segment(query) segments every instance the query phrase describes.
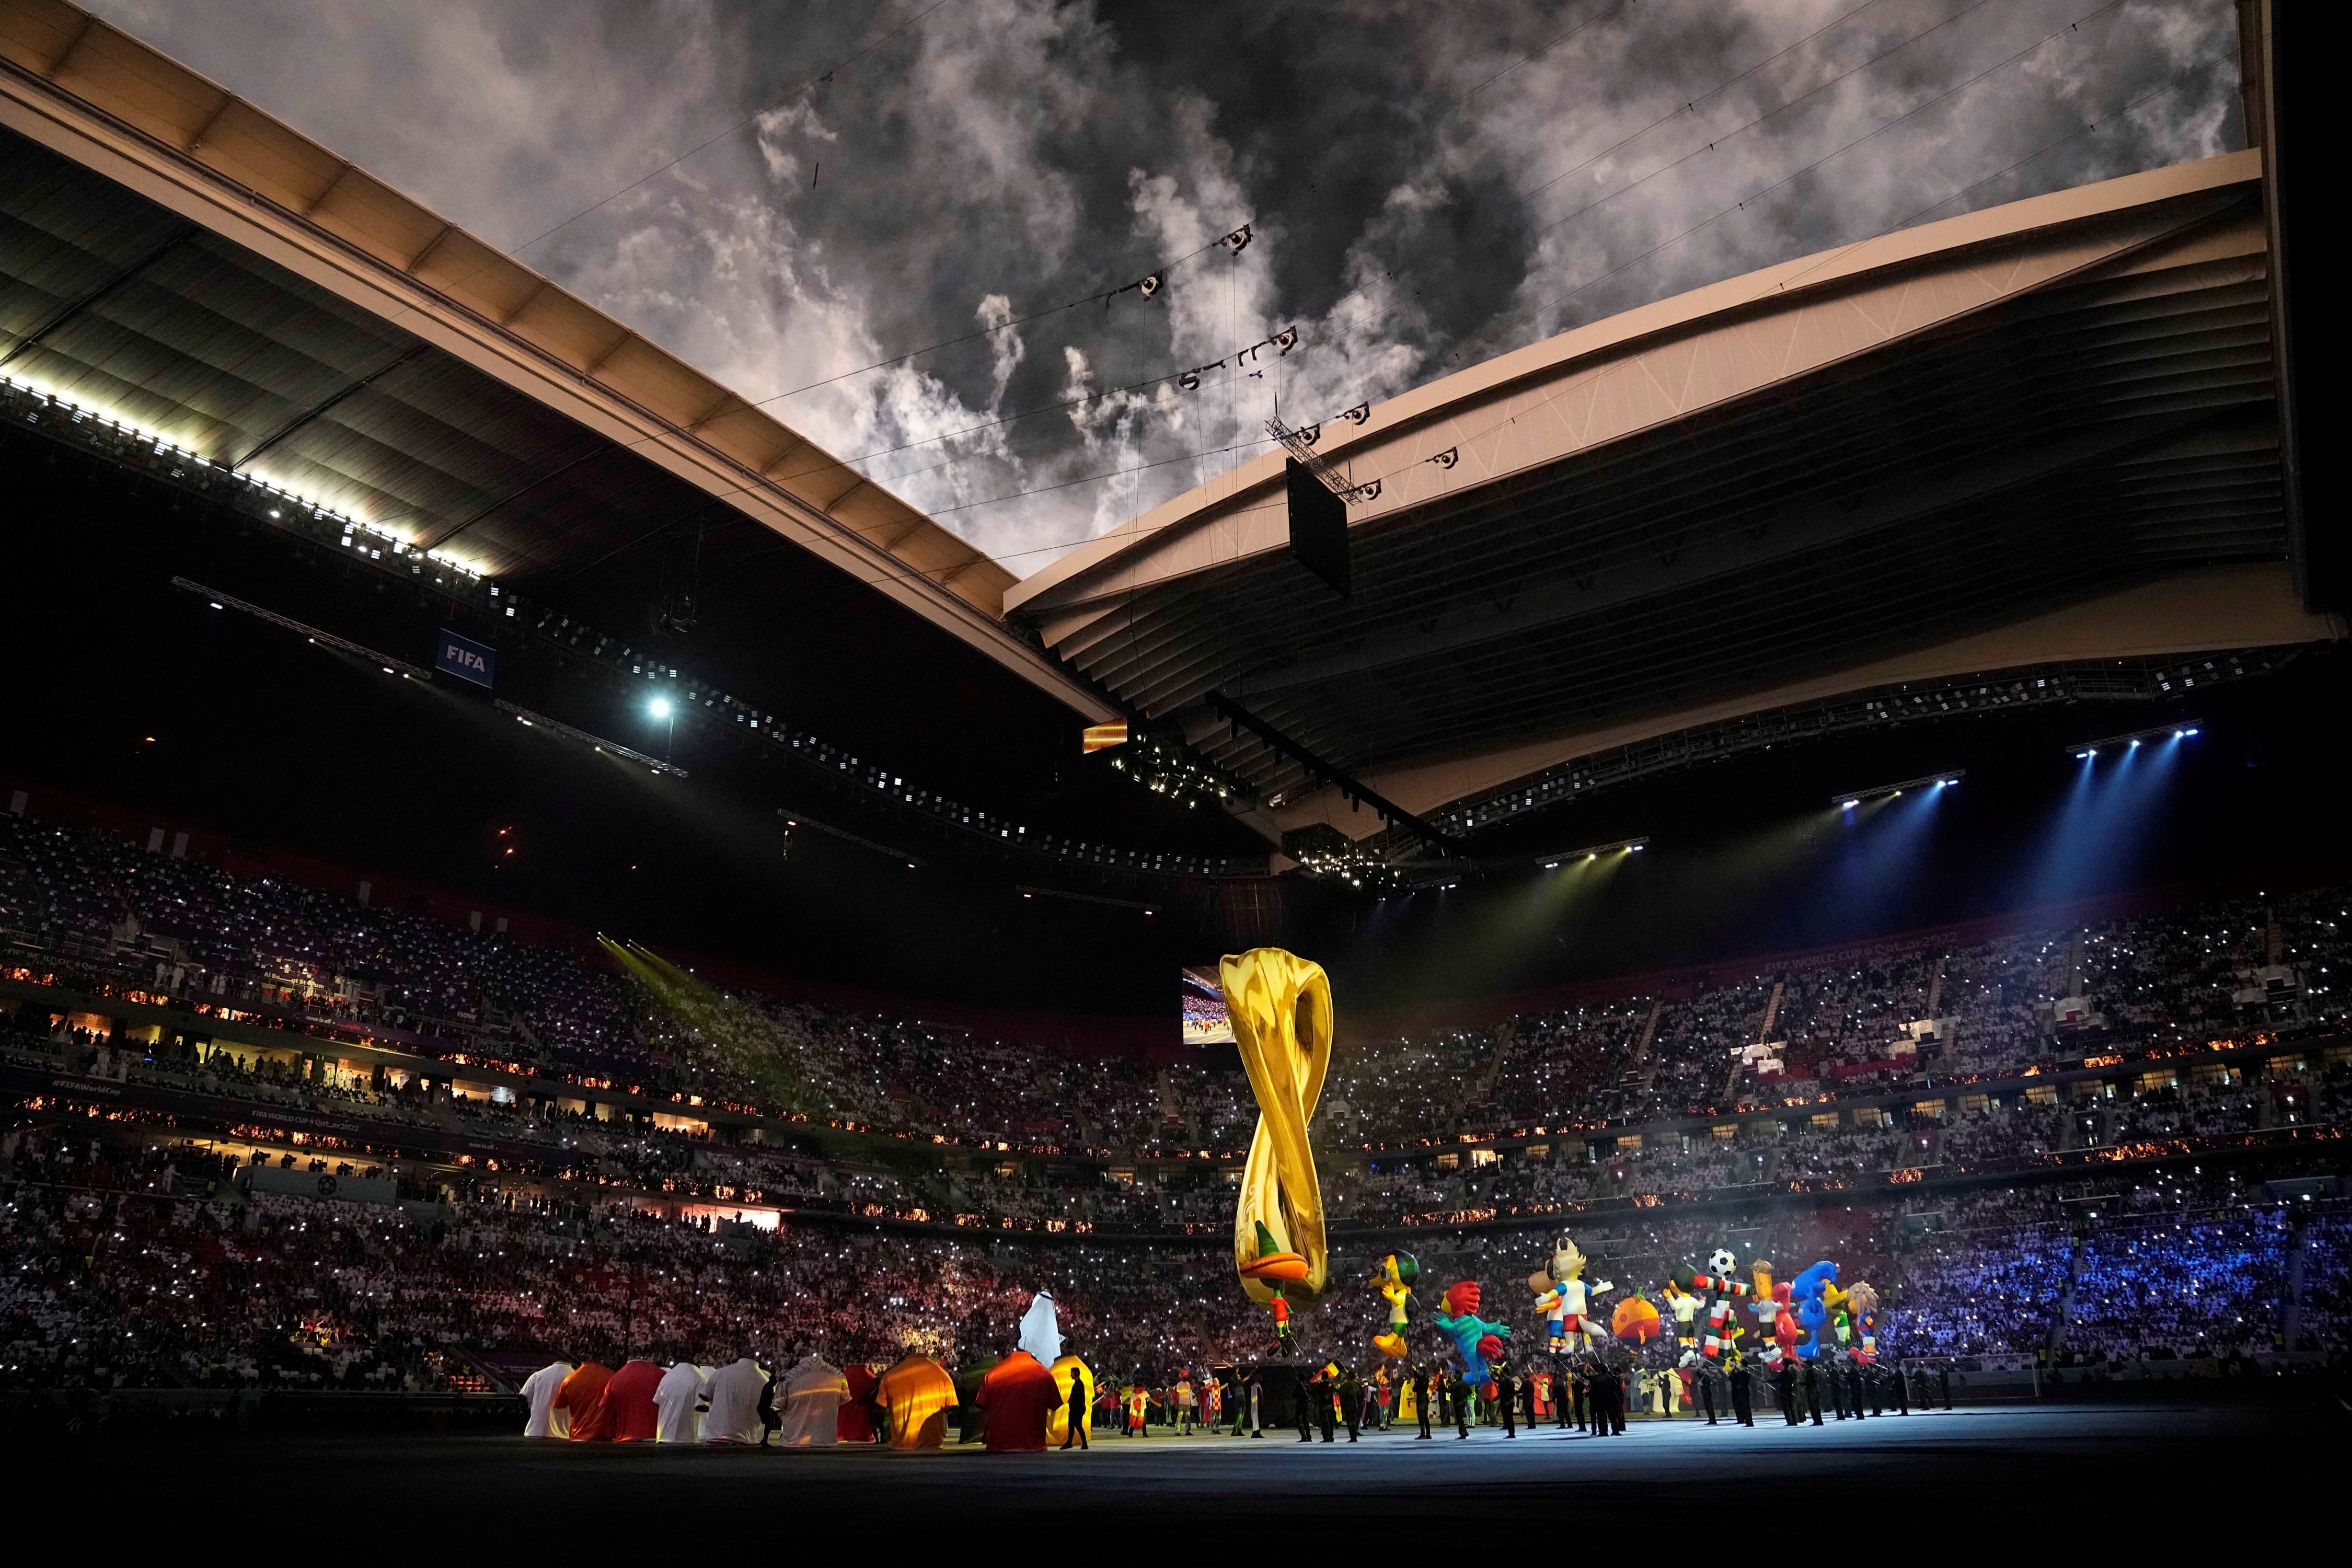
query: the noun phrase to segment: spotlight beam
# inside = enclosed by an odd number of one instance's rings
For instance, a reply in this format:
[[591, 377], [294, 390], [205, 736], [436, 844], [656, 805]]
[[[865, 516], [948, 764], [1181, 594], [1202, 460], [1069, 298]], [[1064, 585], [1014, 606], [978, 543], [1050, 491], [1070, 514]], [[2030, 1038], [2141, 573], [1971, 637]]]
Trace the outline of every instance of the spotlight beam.
[[1866, 800], [1895, 795], [1908, 791], [1957, 784], [1965, 775], [1965, 770], [1955, 769], [1864, 789], [1842, 792], [1829, 797], [1831, 805], [1842, 808], [1855, 806]]
[[1643, 850], [1651, 840], [1645, 836], [1538, 856], [1535, 860], [1545, 869], [1556, 868], [1560, 865], [1596, 858], [1603, 855], [1622, 852], [1628, 853]]
[[2200, 726], [2195, 720], [2184, 719], [2170, 723], [2071, 744], [2062, 748], [2064, 752], [2079, 760], [2085, 759], [2104, 750], [2120, 747], [2126, 748], [2152, 740], [2170, 740], [2193, 737], [2200, 733]]

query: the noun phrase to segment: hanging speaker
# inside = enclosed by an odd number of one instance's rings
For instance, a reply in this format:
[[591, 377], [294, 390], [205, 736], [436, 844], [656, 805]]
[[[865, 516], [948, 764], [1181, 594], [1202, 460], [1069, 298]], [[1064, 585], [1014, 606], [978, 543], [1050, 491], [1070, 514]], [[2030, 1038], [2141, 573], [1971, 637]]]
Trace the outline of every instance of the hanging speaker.
[[1290, 544], [1294, 557], [1342, 597], [1351, 597], [1351, 576], [1346, 502], [1330, 491], [1311, 470], [1293, 458], [1286, 461]]

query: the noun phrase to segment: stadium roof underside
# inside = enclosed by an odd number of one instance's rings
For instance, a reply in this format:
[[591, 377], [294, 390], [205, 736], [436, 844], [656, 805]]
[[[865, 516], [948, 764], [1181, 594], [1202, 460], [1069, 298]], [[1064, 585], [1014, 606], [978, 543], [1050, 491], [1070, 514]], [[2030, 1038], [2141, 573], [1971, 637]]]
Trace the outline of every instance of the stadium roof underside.
[[2343, 634], [2340, 622], [2305, 611], [2286, 563], [2258, 152], [2247, 152], [2019, 202], [1788, 262], [1573, 330], [1377, 405], [1360, 426], [1326, 420], [1317, 450], [1352, 483], [1379, 479], [1378, 498], [1349, 507], [1354, 594], [1345, 600], [1290, 557], [1282, 453], [1258, 458], [1018, 584], [1006, 608], [1071, 665], [1283, 801], [1282, 826], [1327, 821], [1360, 838], [1381, 823], [1209, 704], [1217, 694], [1405, 809], [1475, 826], [1464, 806], [1576, 760], [1851, 694], [1967, 676], [2305, 643]]
[[1002, 595], [1013, 578], [992, 560], [745, 400], [553, 284], [226, 90], [61, 0], [0, 1], [0, 352], [10, 377], [157, 434], [215, 464], [250, 469], [294, 492], [535, 592], [624, 634], [645, 625], [651, 540], [714, 519], [728, 530], [701, 574], [742, 603], [746, 639], [732, 662], [750, 663], [781, 598], [806, 617], [815, 598], [880, 595], [1093, 720], [1116, 710], [1002, 620]]

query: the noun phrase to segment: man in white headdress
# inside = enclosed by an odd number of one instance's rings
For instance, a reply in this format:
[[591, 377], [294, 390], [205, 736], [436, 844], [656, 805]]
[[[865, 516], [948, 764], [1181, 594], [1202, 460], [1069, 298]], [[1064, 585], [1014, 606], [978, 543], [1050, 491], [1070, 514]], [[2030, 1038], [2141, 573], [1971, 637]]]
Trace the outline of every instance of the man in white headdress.
[[1034, 1296], [1022, 1321], [1017, 1343], [1018, 1349], [1030, 1354], [1040, 1365], [1050, 1369], [1062, 1354], [1062, 1337], [1059, 1331], [1056, 1307], [1051, 1296], [1042, 1291]]

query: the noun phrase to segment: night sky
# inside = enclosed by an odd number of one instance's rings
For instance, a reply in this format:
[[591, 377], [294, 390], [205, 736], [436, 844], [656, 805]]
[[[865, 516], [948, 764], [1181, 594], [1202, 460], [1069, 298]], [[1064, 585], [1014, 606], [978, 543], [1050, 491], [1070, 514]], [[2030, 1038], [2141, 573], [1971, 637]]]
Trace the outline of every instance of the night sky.
[[[2042, 192], [2237, 149], [2242, 140], [2230, 0], [1574, 0], [1570, 3], [1059, 5], [1042, 0], [906, 0], [836, 5], [488, 0], [92, 0], [94, 9], [501, 246], [738, 390], [771, 408], [1026, 575], [1070, 546], [1261, 450], [1266, 414], [1311, 421], [1580, 323], [1784, 258]], [[1180, 392], [1171, 377], [1294, 325], [1302, 346]], [[1172, 262], [1160, 294], [1092, 299]], [[864, 374], [843, 374], [960, 335], [972, 340]], [[1245, 222], [1253, 238], [1236, 254], [1214, 242]]]

